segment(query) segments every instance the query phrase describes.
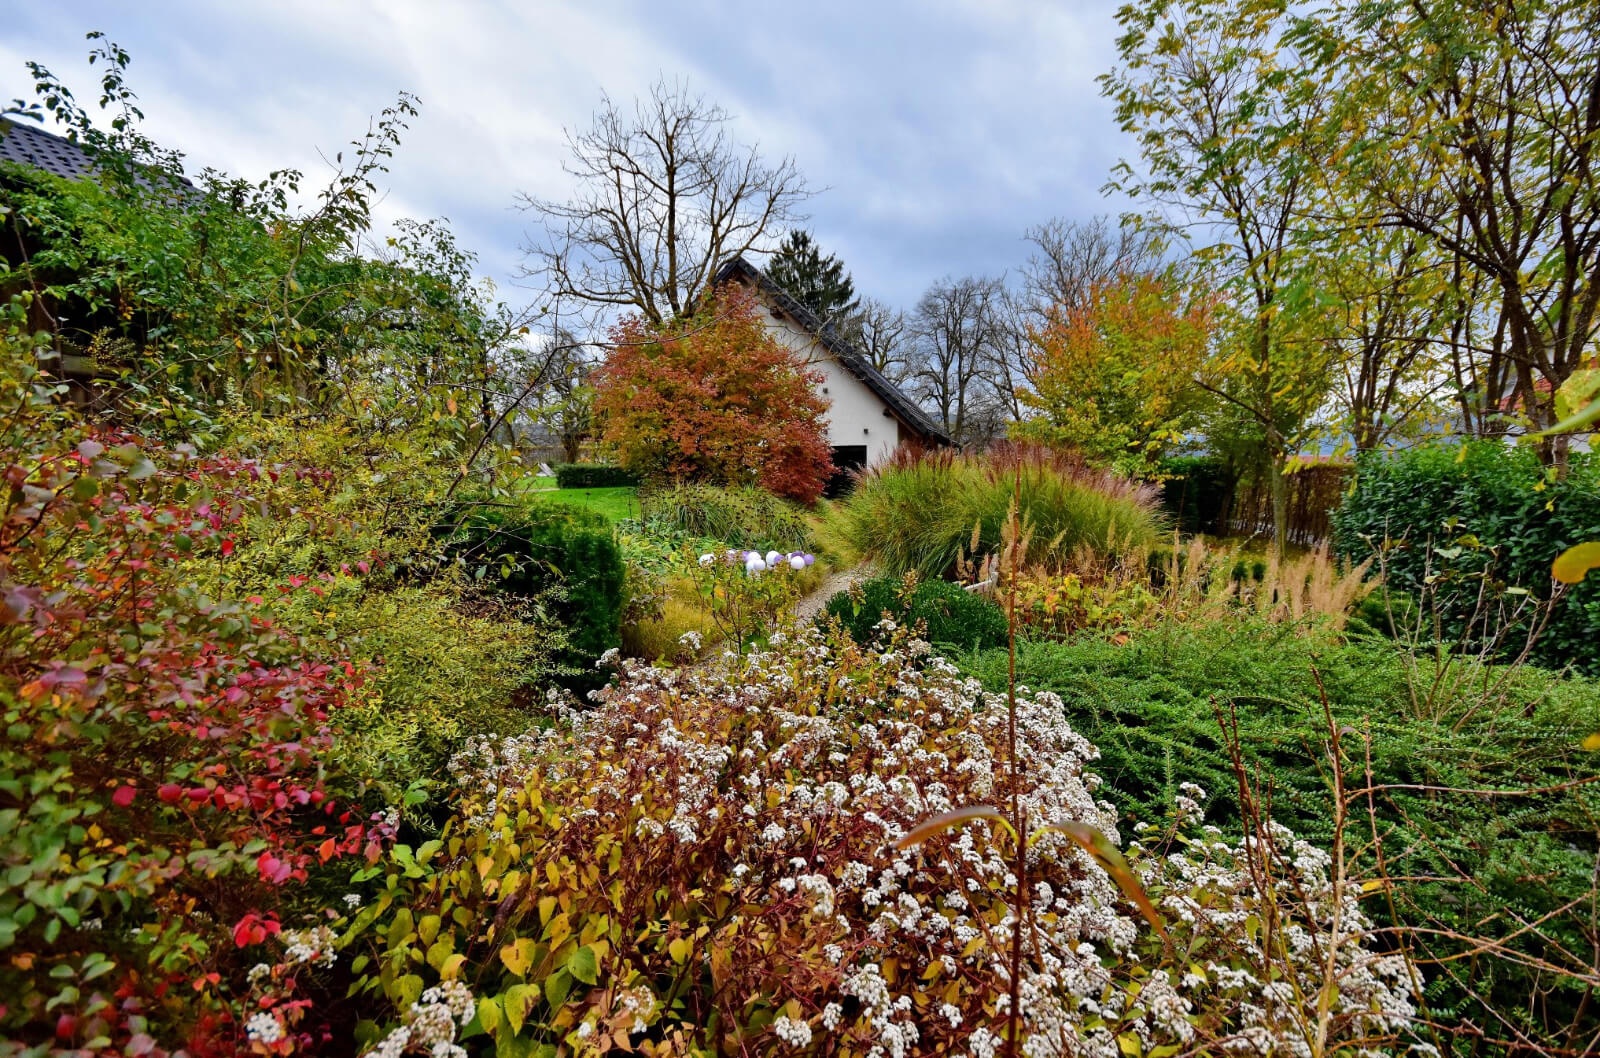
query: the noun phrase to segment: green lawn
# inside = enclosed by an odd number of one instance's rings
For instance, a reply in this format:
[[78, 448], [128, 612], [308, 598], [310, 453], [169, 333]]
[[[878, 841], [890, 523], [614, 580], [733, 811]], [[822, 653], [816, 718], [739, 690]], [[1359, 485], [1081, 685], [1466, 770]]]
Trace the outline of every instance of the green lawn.
[[636, 487], [609, 487], [586, 489], [551, 489], [531, 490], [526, 494], [541, 501], [547, 500], [587, 507], [600, 513], [612, 521], [638, 517], [639, 511]]

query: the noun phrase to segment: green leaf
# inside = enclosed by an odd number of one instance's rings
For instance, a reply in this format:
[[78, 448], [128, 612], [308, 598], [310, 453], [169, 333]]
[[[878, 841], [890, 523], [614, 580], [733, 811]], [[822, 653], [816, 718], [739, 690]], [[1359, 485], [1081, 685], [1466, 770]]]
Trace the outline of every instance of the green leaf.
[[566, 966], [568, 972], [578, 981], [591, 986], [596, 983], [598, 975], [598, 961], [596, 952], [592, 947], [585, 945], [576, 949], [568, 959]]
[[570, 992], [573, 978], [567, 970], [563, 969], [552, 975], [545, 980], [543, 987], [546, 1000], [553, 1010], [563, 1006]]

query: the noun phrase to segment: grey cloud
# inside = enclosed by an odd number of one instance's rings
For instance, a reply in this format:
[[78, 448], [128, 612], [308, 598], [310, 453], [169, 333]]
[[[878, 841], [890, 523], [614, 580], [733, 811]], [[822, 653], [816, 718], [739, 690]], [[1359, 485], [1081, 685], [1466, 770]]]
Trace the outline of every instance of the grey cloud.
[[660, 74], [682, 76], [737, 115], [738, 135], [774, 154], [792, 154], [813, 183], [827, 188], [809, 208], [820, 242], [846, 259], [862, 291], [906, 305], [942, 274], [1005, 272], [1024, 259], [1023, 230], [1054, 215], [1081, 217], [1126, 206], [1098, 193], [1113, 162], [1130, 151], [1094, 81], [1114, 55], [1114, 0], [1077, 4], [814, 0], [808, 3], [502, 3], [360, 2], [88, 3], [13, 12], [0, 52], [6, 98], [27, 92], [23, 59], [42, 59], [93, 98], [83, 32], [101, 28], [134, 54], [133, 81], [145, 104], [150, 132], [200, 163], [255, 177], [284, 164], [305, 169], [312, 185], [326, 172], [317, 152], [331, 156], [365, 128], [367, 117], [405, 88], [422, 97], [423, 111], [396, 161], [383, 217], [405, 211], [450, 218], [462, 241], [503, 288], [514, 274], [527, 219], [512, 209], [517, 190], [558, 198], [565, 192], [562, 127], [585, 125], [602, 89], [626, 100]]

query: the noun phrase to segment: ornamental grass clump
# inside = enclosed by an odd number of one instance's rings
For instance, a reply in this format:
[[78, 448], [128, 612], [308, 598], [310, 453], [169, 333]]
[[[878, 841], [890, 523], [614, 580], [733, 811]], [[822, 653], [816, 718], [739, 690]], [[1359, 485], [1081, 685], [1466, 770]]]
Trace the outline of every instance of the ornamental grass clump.
[[901, 450], [891, 461], [862, 473], [850, 494], [832, 505], [824, 529], [842, 548], [875, 563], [886, 574], [897, 576], [913, 570], [930, 578], [950, 575], [962, 559], [998, 553], [1019, 467], [1021, 471], [1019, 508], [1035, 559], [1067, 558], [1083, 547], [1102, 554], [1147, 548], [1158, 542], [1160, 531], [1155, 489], [1090, 467], [1071, 456], [1038, 446], [1000, 444], [983, 453], [959, 453], [948, 450], [920, 453]]
[[[467, 980], [477, 999], [464, 1039], [485, 1031], [500, 1053], [657, 1054], [997, 1055], [1007, 1048], [1013, 938], [1022, 908], [1017, 1054], [1173, 1054], [1211, 1046], [1251, 1053], [1307, 1053], [1307, 1041], [1382, 1049], [1413, 1013], [1404, 962], [1368, 951], [1354, 897], [1330, 881], [1327, 857], [1277, 829], [1236, 847], [1198, 828], [1168, 856], [1129, 846], [1130, 859], [1166, 924], [1163, 937], [1067, 832], [1092, 827], [1109, 846], [1118, 840], [1112, 808], [1096, 798], [1095, 749], [1065, 722], [1059, 698], [1017, 690], [1014, 711], [899, 629], [868, 648], [817, 630], [775, 634], [768, 651], [688, 670], [627, 664], [589, 708], [555, 701], [553, 726], [515, 739], [475, 739], [456, 761], [462, 808], [437, 841], [394, 857], [343, 940], [357, 973], [351, 995], [386, 997], [390, 1012], [365, 1040], [376, 1046], [428, 988]], [[1013, 793], [1032, 835], [1020, 899], [1005, 825], [979, 818], [930, 831], [917, 825], [963, 806], [1012, 803]], [[1013, 717], [1018, 767], [1005, 760]]]

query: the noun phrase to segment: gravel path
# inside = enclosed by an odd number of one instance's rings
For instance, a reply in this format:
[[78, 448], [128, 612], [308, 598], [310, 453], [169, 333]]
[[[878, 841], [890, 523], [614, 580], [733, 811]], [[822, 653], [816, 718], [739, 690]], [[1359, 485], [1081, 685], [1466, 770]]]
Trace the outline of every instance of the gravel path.
[[846, 590], [854, 583], [860, 582], [871, 578], [876, 571], [869, 565], [863, 564], [850, 569], [836, 572], [828, 576], [816, 590], [798, 601], [795, 610], [798, 621], [803, 624], [815, 618], [822, 613], [829, 599], [839, 592]]

